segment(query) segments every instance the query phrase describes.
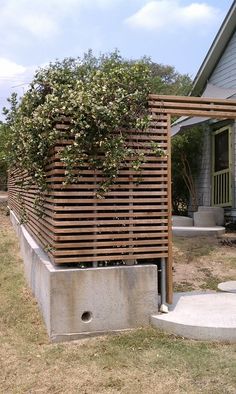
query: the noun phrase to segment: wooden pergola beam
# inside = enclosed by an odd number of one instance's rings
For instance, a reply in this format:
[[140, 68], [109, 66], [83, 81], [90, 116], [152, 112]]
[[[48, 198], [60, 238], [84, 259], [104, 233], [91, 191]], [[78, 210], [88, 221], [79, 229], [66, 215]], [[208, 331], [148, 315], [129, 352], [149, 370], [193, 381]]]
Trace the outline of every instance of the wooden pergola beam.
[[236, 119], [236, 100], [195, 97], [183, 96], [176, 96], [154, 95], [149, 95], [149, 105], [152, 109], [153, 119], [155, 119], [155, 114], [164, 114], [162, 113], [178, 116], [201, 116], [219, 119], [223, 118], [232, 119]]

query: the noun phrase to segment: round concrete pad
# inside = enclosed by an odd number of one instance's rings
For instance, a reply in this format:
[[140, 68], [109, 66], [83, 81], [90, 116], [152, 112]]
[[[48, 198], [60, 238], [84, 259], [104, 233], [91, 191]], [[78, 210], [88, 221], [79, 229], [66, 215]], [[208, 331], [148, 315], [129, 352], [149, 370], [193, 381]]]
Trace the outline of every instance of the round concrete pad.
[[175, 293], [174, 302], [170, 307], [170, 312], [167, 314], [159, 314], [151, 317], [151, 322], [153, 326], [168, 332], [188, 338], [203, 340], [236, 342], [236, 294], [210, 292], [212, 293], [198, 292], [190, 292], [186, 293]]
[[225, 227], [216, 226], [214, 227], [172, 227], [172, 231], [174, 236], [185, 237], [192, 237], [211, 236], [220, 236], [224, 234], [225, 232]]
[[219, 284], [218, 283], [218, 288], [220, 291], [232, 293], [236, 293], [236, 281], [226, 281], [228, 282], [223, 282]]

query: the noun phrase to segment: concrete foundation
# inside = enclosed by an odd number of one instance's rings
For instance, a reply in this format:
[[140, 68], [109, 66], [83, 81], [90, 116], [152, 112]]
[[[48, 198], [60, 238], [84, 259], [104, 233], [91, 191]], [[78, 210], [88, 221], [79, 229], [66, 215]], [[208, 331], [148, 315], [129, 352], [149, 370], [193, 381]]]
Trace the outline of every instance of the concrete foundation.
[[157, 267], [153, 265], [123, 266], [100, 268], [90, 268], [86, 269], [57, 267], [52, 264], [46, 254], [38, 245], [27, 231], [24, 226], [20, 224], [13, 212], [11, 212], [11, 220], [20, 240], [21, 251], [24, 262], [26, 279], [40, 306], [50, 339], [55, 342], [74, 339], [91, 335], [96, 335], [113, 331], [124, 330], [149, 325], [150, 315], [157, 313], [158, 307], [157, 282]]

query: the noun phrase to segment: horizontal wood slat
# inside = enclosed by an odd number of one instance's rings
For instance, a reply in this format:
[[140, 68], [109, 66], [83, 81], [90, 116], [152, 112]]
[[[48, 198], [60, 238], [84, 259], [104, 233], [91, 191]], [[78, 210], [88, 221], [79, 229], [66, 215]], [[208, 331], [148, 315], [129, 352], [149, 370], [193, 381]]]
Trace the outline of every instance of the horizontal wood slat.
[[[156, 252], [144, 254], [144, 253], [129, 255], [131, 254], [124, 255], [116, 254], [118, 255], [109, 256], [105, 255], [97, 256], [93, 257], [93, 262], [106, 261], [104, 262], [115, 261], [127, 261], [135, 259], [144, 259], [153, 261], [153, 259], [161, 258], [165, 258], [169, 257], [167, 252], [156, 251]], [[91, 257], [55, 257], [49, 252], [48, 254], [54, 262], [54, 263], [59, 265], [62, 264], [71, 264], [86, 263], [90, 263], [91, 261]]]

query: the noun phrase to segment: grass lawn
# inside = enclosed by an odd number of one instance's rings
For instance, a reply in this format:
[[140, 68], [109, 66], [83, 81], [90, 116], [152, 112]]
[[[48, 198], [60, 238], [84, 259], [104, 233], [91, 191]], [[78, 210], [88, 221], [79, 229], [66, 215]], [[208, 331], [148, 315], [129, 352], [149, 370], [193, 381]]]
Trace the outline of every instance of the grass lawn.
[[[150, 393], [215, 393], [236, 393], [236, 345], [221, 344], [191, 341], [165, 334], [151, 328], [135, 330], [128, 333], [114, 336], [107, 336], [60, 344], [50, 344], [36, 303], [27, 288], [23, 275], [23, 266], [20, 257], [16, 237], [5, 214], [4, 209], [0, 207], [0, 394], [25, 393], [29, 394], [44, 393], [88, 394], [93, 393], [125, 393], [129, 394]], [[222, 262], [222, 273], [217, 272], [218, 277], [226, 276], [225, 267], [229, 268], [230, 276], [235, 267], [235, 261], [231, 254], [233, 248], [220, 246], [217, 242], [196, 247], [180, 239], [175, 245], [175, 266], [176, 280], [184, 278], [181, 265], [193, 266], [193, 278], [188, 270], [187, 282], [189, 287], [200, 287], [206, 285], [210, 272], [215, 279], [216, 273], [209, 268], [210, 255]], [[228, 250], [228, 260], [222, 252], [222, 247]], [[204, 256], [209, 259], [207, 264], [200, 263]], [[193, 279], [197, 271], [199, 273], [195, 284]], [[183, 282], [182, 287], [187, 285]]]

